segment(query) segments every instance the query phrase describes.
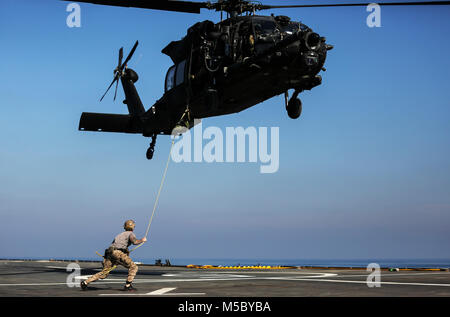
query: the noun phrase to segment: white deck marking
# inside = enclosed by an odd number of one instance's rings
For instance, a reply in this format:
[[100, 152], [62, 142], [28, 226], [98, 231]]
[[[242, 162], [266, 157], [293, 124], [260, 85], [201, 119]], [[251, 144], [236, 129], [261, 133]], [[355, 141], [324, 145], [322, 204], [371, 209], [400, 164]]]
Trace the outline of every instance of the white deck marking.
[[161, 289], [151, 292], [150, 292], [145, 295], [162, 295], [176, 289], [177, 288], [161, 288]]
[[125, 293], [119, 294], [115, 293], [105, 294], [99, 294], [99, 296], [163, 296], [161, 295], [168, 296], [190, 296], [201, 295], [205, 295], [205, 293], [168, 293], [170, 292], [176, 289], [177, 288], [163, 288], [147, 293], [140, 294], [132, 293]]
[[[363, 284], [367, 284], [367, 281], [361, 281], [343, 280], [335, 279], [337, 280], [316, 279], [294, 278], [278, 278], [274, 277], [276, 278], [268, 278], [271, 279], [283, 280], [298, 281], [309, 281], [320, 282], [341, 283], [346, 283]], [[422, 283], [418, 283], [396, 282], [385, 282], [381, 281], [378, 283], [382, 284], [391, 285], [401, 285], [422, 286], [437, 286], [450, 287], [450, 284], [442, 284]]]
[[0, 286], [50, 286], [63, 285], [67, 285], [67, 283], [24, 283], [22, 284], [0, 284]]
[[[86, 280], [92, 276], [93, 275], [81, 275], [79, 276], [75, 276], [74, 279], [77, 280]], [[108, 278], [107, 281], [124, 281], [124, 279], [118, 279]]]
[[[393, 276], [394, 277], [400, 276], [423, 275], [428, 275], [448, 273], [449, 272], [438, 272], [420, 273], [402, 273], [391, 272], [387, 273], [379, 273], [381, 274], [381, 278]], [[366, 277], [371, 273], [366, 273], [368, 274], [348, 275], [341, 275], [341, 277], [362, 277]], [[450, 273], [449, 276], [450, 278]]]

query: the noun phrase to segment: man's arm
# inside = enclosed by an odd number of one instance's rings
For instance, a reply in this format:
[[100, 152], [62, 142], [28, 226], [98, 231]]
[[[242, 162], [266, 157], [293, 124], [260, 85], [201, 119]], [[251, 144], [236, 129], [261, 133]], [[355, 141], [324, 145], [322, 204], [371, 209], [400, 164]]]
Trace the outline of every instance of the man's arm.
[[130, 236], [130, 242], [131, 240], [132, 244], [137, 245], [143, 243], [147, 241], [146, 237], [144, 237], [141, 239], [140, 240], [136, 239], [136, 237], [134, 234]]
[[143, 237], [143, 238], [139, 240], [135, 240], [134, 244], [139, 244], [143, 243], [147, 241], [146, 237]]

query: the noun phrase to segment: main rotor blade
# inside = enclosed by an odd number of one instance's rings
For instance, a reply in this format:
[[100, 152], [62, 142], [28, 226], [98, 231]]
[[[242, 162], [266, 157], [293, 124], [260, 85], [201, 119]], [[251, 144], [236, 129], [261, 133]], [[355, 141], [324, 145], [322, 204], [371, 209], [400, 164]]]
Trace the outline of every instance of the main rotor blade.
[[123, 63], [119, 68], [121, 69], [119, 70], [123, 70], [124, 67], [128, 62], [131, 58], [135, 51], [137, 47], [139, 42], [137, 40], [129, 54], [128, 55], [126, 59]]
[[118, 74], [116, 74], [113, 80], [109, 86], [106, 91], [101, 98], [100, 101], [101, 102], [106, 95], [109, 90], [117, 79], [118, 82]]
[[[362, 6], [367, 6], [372, 3], [348, 3], [346, 4], [323, 4], [301, 5], [284, 5], [276, 6], [266, 5], [262, 5], [258, 7], [261, 10], [271, 9], [284, 8], [299, 8], [322, 7], [339, 7]], [[450, 5], [450, 1], [422, 1], [418, 2], [382, 2], [384, 3], [379, 2], [375, 3], [381, 6], [389, 6], [424, 5]]]
[[[117, 6], [124, 7], [130, 7], [150, 9], [170, 11], [179, 12], [191, 13], [195, 13], [199, 14], [201, 8], [208, 8], [210, 4], [207, 2], [176, 1], [171, 0], [78, 0], [75, 2], [82, 2], [103, 5]], [[73, 2], [73, 0], [61, 0], [64, 1], [69, 1]]]

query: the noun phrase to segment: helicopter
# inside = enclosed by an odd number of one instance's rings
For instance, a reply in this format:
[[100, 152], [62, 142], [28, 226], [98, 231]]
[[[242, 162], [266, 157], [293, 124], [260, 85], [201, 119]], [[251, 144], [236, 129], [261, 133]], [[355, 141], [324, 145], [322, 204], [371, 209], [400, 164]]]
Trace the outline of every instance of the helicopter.
[[[170, 42], [161, 52], [169, 56], [174, 64], [166, 72], [163, 96], [146, 110], [140, 98], [135, 85], [139, 78], [138, 74], [127, 65], [137, 48], [138, 40], [134, 45], [124, 61], [123, 47], [119, 49], [118, 65], [114, 70], [114, 78], [100, 100], [101, 102], [112, 86], [116, 83], [114, 98], [116, 100], [119, 78], [122, 85], [129, 114], [113, 114], [82, 112], [79, 124], [79, 131], [92, 131], [141, 134], [152, 139], [145, 155], [149, 161], [153, 158], [157, 135], [178, 135], [194, 126], [194, 120], [237, 113], [276, 96], [284, 94], [284, 105], [289, 118], [298, 119], [302, 112], [302, 102], [298, 96], [302, 92], [321, 85], [322, 81], [321, 71], [327, 71], [324, 67], [328, 51], [333, 50], [333, 45], [327, 43], [326, 38], [320, 35], [303, 23], [291, 20], [288, 16], [271, 16], [256, 15], [257, 11], [272, 9], [319, 7], [368, 6], [369, 3], [295, 5], [264, 5], [258, 2], [239, 0], [220, 0], [216, 2], [117, 0], [77, 0], [93, 4], [161, 10], [199, 14], [204, 9], [220, 11], [220, 22], [216, 23], [208, 20], [196, 23], [187, 30], [186, 36], [179, 40]], [[398, 2], [378, 3], [378, 5], [449, 5], [450, 1], [433, 1], [429, 2]], [[290, 97], [289, 90], [295, 90]]]

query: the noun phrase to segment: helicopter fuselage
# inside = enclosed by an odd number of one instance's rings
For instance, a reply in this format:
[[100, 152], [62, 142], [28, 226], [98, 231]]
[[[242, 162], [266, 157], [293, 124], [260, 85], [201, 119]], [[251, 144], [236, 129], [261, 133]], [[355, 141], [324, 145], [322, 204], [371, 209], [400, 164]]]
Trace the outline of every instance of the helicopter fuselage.
[[[327, 52], [332, 46], [325, 44], [325, 39], [300, 22], [292, 22], [288, 17], [260, 16], [240, 16], [225, 20], [217, 24], [209, 21], [200, 22], [189, 29], [187, 35], [183, 40], [171, 43], [162, 51], [171, 57], [175, 64], [168, 70], [165, 81], [165, 93], [146, 114], [150, 125], [144, 127], [144, 134], [148, 135], [159, 129], [161, 134], [169, 134], [187, 107], [190, 112], [190, 120], [236, 113], [283, 93], [290, 89], [294, 89], [299, 92], [310, 89], [321, 84], [321, 78], [318, 74], [322, 69], [325, 62]], [[164, 123], [165, 129], [161, 129], [156, 122]]]
[[[199, 119], [237, 113], [273, 97], [294, 89], [294, 94], [288, 104], [286, 96], [286, 109], [291, 118], [297, 118], [301, 112], [301, 102], [297, 97], [300, 92], [311, 89], [321, 84], [322, 78], [318, 74], [323, 68], [328, 51], [333, 47], [327, 44], [325, 39], [300, 22], [295, 22], [284, 16], [260, 16], [250, 15], [233, 17], [216, 24], [210, 21], [200, 22], [189, 28], [186, 36], [181, 41], [173, 41], [162, 50], [175, 63], [166, 73], [163, 96], [146, 111], [134, 86], [139, 77], [133, 69], [121, 66], [120, 77], [125, 94], [124, 102], [128, 107], [129, 115], [85, 113], [81, 116], [79, 130], [130, 133], [138, 133], [155, 139], [158, 134], [171, 135], [176, 127], [183, 126], [190, 130], [194, 125], [194, 119]], [[147, 158], [153, 157], [154, 141], [148, 153]], [[297, 115], [292, 115], [289, 107], [296, 107]]]

